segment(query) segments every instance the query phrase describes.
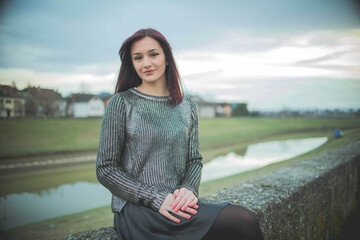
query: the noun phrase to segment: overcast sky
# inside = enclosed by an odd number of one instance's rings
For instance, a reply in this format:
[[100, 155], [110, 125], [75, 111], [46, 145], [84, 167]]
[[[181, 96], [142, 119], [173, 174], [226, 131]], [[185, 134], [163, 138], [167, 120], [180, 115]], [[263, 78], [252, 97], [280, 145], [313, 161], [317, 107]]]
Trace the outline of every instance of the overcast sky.
[[20, 90], [29, 85], [55, 89], [65, 95], [83, 90], [96, 94], [105, 91], [113, 93], [120, 62], [118, 52], [122, 42], [140, 28], [152, 27], [163, 33], [173, 47], [175, 56], [186, 90], [194, 94], [198, 94], [209, 100], [224, 101], [247, 102], [250, 110], [277, 110], [287, 108], [299, 109], [316, 108], [360, 108], [360, 9], [355, 0], [268, 0], [174, 1], [151, 1], [139, 0], [135, 1], [107, 0], [102, 1], [88, 0], [10, 0], [1, 3], [0, 12], [0, 84], [10, 84], [14, 81]]

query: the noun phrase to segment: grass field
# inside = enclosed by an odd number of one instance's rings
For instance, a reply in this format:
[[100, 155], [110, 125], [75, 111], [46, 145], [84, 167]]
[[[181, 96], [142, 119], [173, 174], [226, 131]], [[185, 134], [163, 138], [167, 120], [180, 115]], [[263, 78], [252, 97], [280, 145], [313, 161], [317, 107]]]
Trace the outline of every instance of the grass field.
[[[101, 118], [91, 118], [89, 119], [15, 119], [4, 121], [0, 121], [0, 157], [55, 152], [83, 150], [96, 150], [98, 146], [101, 124]], [[217, 118], [215, 119], [199, 119], [201, 151], [209, 151], [208, 157], [219, 154], [218, 150], [230, 146], [238, 144], [246, 144], [267, 138], [292, 133], [306, 132], [317, 133], [330, 132], [336, 128], [349, 129], [360, 126], [360, 119], [294, 119], [258, 118]]]
[[[319, 148], [296, 158], [274, 164], [258, 169], [222, 179], [202, 184], [200, 188], [200, 195], [204, 196], [215, 192], [223, 188], [228, 188], [253, 178], [292, 164], [314, 155], [335, 149], [356, 141], [360, 141], [360, 119], [280, 119], [258, 118], [245, 118], [231, 119], [200, 119], [200, 136], [201, 150], [205, 160], [221, 154], [225, 154], [231, 151], [242, 152], [247, 144], [272, 140], [325, 136], [329, 137], [329, 141]], [[11, 239], [57, 239], [74, 232], [83, 231], [112, 225], [112, 214], [109, 206], [105, 207], [71, 215], [48, 220], [20, 227], [6, 232]], [[4, 188], [11, 192], [32, 191], [36, 191], [65, 183], [80, 181], [96, 181], [94, 165], [72, 168], [67, 168], [14, 176], [0, 177], [0, 189]], [[69, 151], [77, 149], [96, 149], [100, 123], [98, 119], [79, 120], [79, 124], [74, 118], [70, 123], [76, 125], [71, 132], [72, 136], [81, 135], [84, 129], [79, 126], [87, 122], [87, 133], [82, 136], [77, 137], [82, 140], [82, 148], [72, 148], [65, 144], [61, 147], [61, 151]], [[38, 138], [47, 136], [53, 142], [57, 141], [51, 133], [58, 135], [67, 131], [59, 129], [56, 131], [45, 129], [56, 125], [45, 123], [41, 128], [35, 120], [31, 120], [38, 128], [38, 132], [23, 128], [24, 132], [33, 134]], [[335, 128], [340, 128], [344, 130], [344, 138], [334, 140], [332, 135]], [[1, 122], [1, 131], [16, 131], [8, 126], [14, 123], [8, 123]], [[15, 149], [11, 154], [25, 154], [28, 148], [20, 149], [18, 153]], [[33, 149], [41, 149], [39, 142], [33, 141]], [[3, 139], [1, 135], [1, 155], [8, 155], [11, 151], [3, 154]], [[59, 148], [48, 145], [48, 151], [58, 151]], [[21, 134], [6, 133], [7, 136], [16, 136], [21, 139]], [[60, 123], [69, 121], [65, 120], [48, 120]], [[27, 128], [32, 128], [32, 123], [26, 123]], [[22, 124], [21, 120], [16, 120], [18, 125]], [[58, 128], [65, 125], [58, 124]], [[64, 129], [71, 129], [67, 125]], [[90, 136], [97, 139], [90, 140]], [[27, 147], [32, 144], [28, 143]]]
[[91, 118], [89, 119], [13, 119], [4, 121], [0, 121], [0, 129], [1, 133], [0, 140], [0, 157], [4, 156], [8, 156], [32, 154], [51, 152], [72, 151], [81, 150], [96, 149], [98, 144], [100, 132], [101, 122], [101, 118]]

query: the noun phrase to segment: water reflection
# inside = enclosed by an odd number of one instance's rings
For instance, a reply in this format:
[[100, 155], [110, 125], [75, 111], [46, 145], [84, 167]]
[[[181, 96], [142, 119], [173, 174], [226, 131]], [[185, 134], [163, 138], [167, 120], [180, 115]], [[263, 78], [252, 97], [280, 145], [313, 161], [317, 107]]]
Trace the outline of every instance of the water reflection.
[[234, 153], [230, 153], [225, 156], [221, 156], [216, 158], [204, 165], [201, 183], [220, 178], [229, 176], [254, 169], [276, 162], [288, 159], [302, 154], [312, 150], [322, 145], [327, 141], [327, 137], [321, 137], [319, 138], [313, 138], [277, 141], [273, 141], [249, 145], [244, 156], [240, 156]]
[[80, 182], [72, 184], [65, 184], [58, 187], [43, 191], [39, 194], [31, 193], [12, 194], [5, 197], [0, 198], [0, 214], [1, 218], [0, 225], [0, 230], [8, 229], [30, 223], [65, 215], [80, 212], [110, 204], [111, 195], [108, 190], [96, 183]]
[[[111, 196], [110, 192], [98, 183], [81, 182], [77, 182], [73, 184], [66, 184], [37, 193], [31, 193], [11, 194], [4, 197], [0, 198], [0, 229], [3, 230], [43, 220], [92, 209], [110, 204]], [[304, 139], [265, 142], [257, 144], [249, 145], [244, 156], [240, 156], [234, 153], [229, 153], [228, 155], [215, 158], [210, 162], [204, 165], [202, 177], [202, 182], [204, 182], [261, 167], [273, 162], [285, 160], [309, 151], [318, 147], [326, 142], [328, 138], [310, 138]]]

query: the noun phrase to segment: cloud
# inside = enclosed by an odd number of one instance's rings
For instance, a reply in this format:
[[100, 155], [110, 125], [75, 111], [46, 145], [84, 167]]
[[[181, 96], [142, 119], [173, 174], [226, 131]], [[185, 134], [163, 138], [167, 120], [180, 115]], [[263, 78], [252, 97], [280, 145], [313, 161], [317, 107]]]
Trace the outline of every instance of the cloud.
[[[228, 81], [252, 78], [266, 78], [309, 77], [332, 78], [360, 78], [359, 66], [360, 58], [360, 29], [353, 29], [342, 31], [322, 31], [314, 32], [271, 41], [278, 43], [260, 51], [249, 48], [245, 51], [217, 51], [213, 50], [207, 51], [190, 51], [180, 54], [179, 60], [179, 65], [184, 78], [194, 80], [194, 73], [198, 75], [197, 79], [200, 81], [205, 78], [209, 81], [214, 80]], [[222, 40], [221, 42], [226, 45], [230, 46], [234, 41], [230, 37], [230, 41]]]
[[360, 29], [350, 29], [351, 30], [316, 31], [298, 35], [273, 39], [272, 43], [261, 50], [249, 48], [247, 49], [240, 46], [233, 46], [233, 51], [229, 50], [236, 41], [225, 36], [221, 43], [225, 44], [227, 48], [218, 50], [184, 51], [178, 58], [178, 63], [185, 85], [190, 92], [199, 92], [209, 100], [247, 101], [252, 109], [270, 109], [286, 107], [303, 108], [353, 107], [358, 109], [360, 101]]
[[329, 108], [359, 108], [360, 97], [358, 93], [360, 89], [359, 81], [355, 79], [347, 79], [339, 81], [338, 79], [318, 79], [306, 78], [288, 79], [284, 78], [282, 79], [257, 79], [238, 81], [236, 85], [230, 88], [204, 88], [207, 90], [201, 92], [201, 96], [210, 101], [217, 101], [244, 102], [248, 103], [248, 107], [251, 111], [260, 110], [280, 110], [285, 108], [300, 109], [313, 109], [318, 108], [322, 109]]
[[323, 53], [316, 56], [308, 54], [306, 58], [299, 60], [294, 63], [295, 66], [299, 66], [311, 68], [326, 69], [331, 69], [342, 73], [341, 77], [360, 78], [360, 29], [350, 29], [352, 30], [338, 31], [329, 31], [317, 32], [300, 37], [297, 42], [303, 41], [301, 45], [305, 50], [316, 49], [322, 49]]
[[[302, 34], [268, 38], [256, 36], [254, 41], [261, 45], [262, 42], [269, 42], [260, 48], [251, 46], [251, 35], [247, 35], [247, 39], [236, 40], [236, 33], [231, 33], [232, 38], [225, 36], [218, 42], [213, 42], [216, 48], [185, 49], [174, 54], [187, 91], [205, 96], [208, 100], [249, 102], [250, 109], [278, 109], [284, 107], [304, 108], [359, 107], [360, 98], [360, 68], [359, 64], [360, 29], [350, 29], [348, 30], [315, 31]], [[69, 93], [78, 91], [85, 88], [94, 93], [104, 91], [113, 92], [116, 80], [119, 65], [118, 61], [100, 62], [93, 62], [81, 65], [74, 65], [71, 71], [64, 72], [60, 70], [47, 71], [31, 70], [24, 68], [0, 68], [0, 83], [6, 83], [16, 82], [18, 88], [25, 88], [29, 84], [58, 90], [65, 96]], [[40, 55], [45, 56], [49, 53], [44, 51]]]
[[109, 92], [113, 92], [115, 88], [116, 80], [116, 73], [112, 72], [105, 74], [77, 73], [70, 73], [48, 72], [36, 72], [31, 70], [23, 69], [8, 69], [0, 68], [0, 83], [10, 85], [14, 81], [19, 89], [22, 89], [30, 85], [31, 86], [53, 89], [57, 90], [65, 96], [71, 93], [75, 93], [80, 91], [84, 89], [84, 88], [90, 92], [97, 93], [104, 91]]
[[204, 43], [200, 46], [195, 47], [198, 50], [208, 51], [212, 51], [219, 52], [217, 51], [236, 52], [247, 52], [250, 50], [253, 52], [261, 51], [281, 45], [284, 40], [280, 37], [276, 37], [273, 35], [259, 35], [249, 30], [234, 28], [230, 27], [222, 32], [220, 38], [214, 38], [210, 40], [210, 42]]

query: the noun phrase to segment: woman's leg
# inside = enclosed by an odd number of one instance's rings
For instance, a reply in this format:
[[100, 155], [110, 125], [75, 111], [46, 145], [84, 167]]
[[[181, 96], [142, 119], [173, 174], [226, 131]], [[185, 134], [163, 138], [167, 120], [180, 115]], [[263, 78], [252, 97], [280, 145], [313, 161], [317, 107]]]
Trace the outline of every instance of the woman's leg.
[[207, 233], [201, 240], [213, 240], [217, 239], [230, 240], [263, 240], [263, 236], [260, 228], [258, 222], [254, 213], [240, 206], [236, 205], [229, 204], [223, 208], [215, 220], [214, 224]]

